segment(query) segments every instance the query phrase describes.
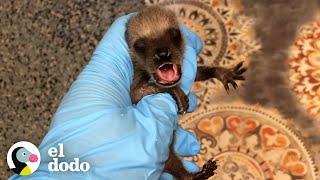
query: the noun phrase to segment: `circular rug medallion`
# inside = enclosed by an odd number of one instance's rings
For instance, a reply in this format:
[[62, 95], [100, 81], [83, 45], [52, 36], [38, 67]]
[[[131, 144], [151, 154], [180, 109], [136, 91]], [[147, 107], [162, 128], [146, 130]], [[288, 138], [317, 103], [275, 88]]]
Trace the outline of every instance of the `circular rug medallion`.
[[266, 110], [256, 106], [238, 105], [226, 105], [212, 106], [207, 106], [207, 110], [203, 110], [184, 116], [180, 121], [181, 126], [189, 130], [195, 134], [201, 143], [201, 150], [199, 155], [187, 159], [195, 162], [201, 167], [207, 161], [212, 158], [218, 161], [219, 168], [217, 170], [217, 174], [210, 179], [219, 179], [227, 180], [238, 179], [257, 180], [274, 179], [279, 180], [302, 179], [308, 180], [317, 179], [317, 173], [313, 162], [308, 151], [302, 142], [285, 124], [283, 119], [276, 112]]
[[[198, 59], [198, 64], [201, 65], [232, 67], [241, 61], [245, 61], [245, 65], [248, 65], [251, 54], [259, 49], [260, 47], [254, 38], [253, 23], [253, 19], [242, 15], [242, 6], [240, 1], [232, 1], [232, 3], [228, 3], [227, 1], [209, 0], [192, 1], [188, 0], [145, 0], [146, 4], [151, 5], [158, 4], [170, 9], [176, 13], [179, 22], [187, 26], [199, 35], [203, 42], [203, 48]], [[195, 83], [193, 90], [199, 98], [199, 106], [206, 106], [210, 100], [211, 97], [218, 92], [224, 91], [222, 84], [216, 80], [211, 79], [205, 82], [199, 82]]]
[[290, 50], [289, 54], [290, 60], [289, 58], [290, 77], [289, 77], [292, 89], [297, 96], [300, 102], [304, 107], [307, 112], [315, 119], [320, 119], [320, 19], [319, 19], [306, 25], [302, 26], [298, 32], [298, 35], [293, 45]]

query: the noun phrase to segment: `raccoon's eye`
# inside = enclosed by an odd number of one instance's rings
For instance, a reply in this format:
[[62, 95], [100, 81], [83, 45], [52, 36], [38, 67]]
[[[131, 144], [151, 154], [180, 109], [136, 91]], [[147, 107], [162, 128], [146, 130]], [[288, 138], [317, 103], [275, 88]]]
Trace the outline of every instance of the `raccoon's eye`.
[[170, 35], [170, 36], [173, 41], [177, 46], [181, 45], [182, 40], [182, 36], [180, 30], [177, 28], [170, 28], [168, 31]]
[[136, 52], [137, 51], [139, 53], [143, 53], [145, 50], [146, 44], [144, 39], [140, 39], [136, 40], [133, 46]]

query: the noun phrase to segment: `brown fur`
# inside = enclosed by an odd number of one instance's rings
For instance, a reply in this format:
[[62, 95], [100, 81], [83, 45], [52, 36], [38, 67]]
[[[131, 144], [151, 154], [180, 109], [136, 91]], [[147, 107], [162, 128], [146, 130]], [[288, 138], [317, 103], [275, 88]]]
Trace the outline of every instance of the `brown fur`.
[[[144, 9], [131, 19], [127, 24], [126, 38], [130, 51], [130, 55], [137, 66], [142, 66], [141, 69], [147, 68], [148, 71], [151, 72], [155, 71], [158, 66], [162, 64], [162, 62], [156, 63], [149, 58], [153, 58], [155, 49], [158, 47], [169, 46], [173, 53], [173, 62], [181, 65], [182, 61], [184, 43], [182, 37], [178, 43], [181, 43], [177, 46], [173, 45], [170, 36], [170, 29], [178, 29], [177, 22], [174, 14], [170, 11], [156, 6], [152, 6]], [[134, 49], [134, 43], [139, 39], [144, 41], [146, 47], [145, 52], [146, 56], [145, 61]]]
[[[188, 106], [188, 98], [180, 88], [179, 86], [179, 82], [169, 85], [158, 84], [156, 79], [154, 83], [149, 83], [150, 79], [156, 71], [162, 64], [168, 63], [177, 64], [180, 68], [183, 60], [184, 46], [184, 39], [179, 29], [177, 19], [172, 11], [156, 6], [155, 6], [145, 8], [137, 14], [132, 17], [127, 24], [126, 38], [134, 68], [134, 74], [133, 83], [131, 87], [131, 97], [134, 104], [139, 102], [140, 99], [147, 95], [155, 93], [164, 92], [170, 93], [177, 103], [180, 114], [186, 113]], [[209, 161], [205, 164], [200, 172], [196, 173], [189, 173], [184, 167], [180, 158], [173, 152], [171, 152], [165, 166], [164, 171], [168, 172], [175, 176], [178, 179], [190, 179], [197, 180], [206, 179], [214, 175], [214, 171], [217, 167], [215, 161]], [[234, 69], [227, 69], [219, 67], [198, 67], [196, 79], [201, 81], [213, 78], [219, 79], [224, 85], [227, 91], [229, 89], [228, 84], [230, 83], [234, 88], [238, 87], [234, 80], [244, 80], [242, 73], [244, 73], [246, 69], [242, 67], [242, 63], [239, 63]], [[170, 51], [170, 58], [166, 58], [165, 60], [155, 58], [155, 55], [158, 49], [165, 47]]]

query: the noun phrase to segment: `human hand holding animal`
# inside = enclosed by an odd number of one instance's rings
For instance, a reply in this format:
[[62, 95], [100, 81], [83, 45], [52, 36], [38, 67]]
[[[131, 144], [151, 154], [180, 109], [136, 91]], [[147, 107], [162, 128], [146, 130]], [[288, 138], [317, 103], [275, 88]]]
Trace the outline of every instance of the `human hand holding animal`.
[[[178, 115], [176, 103], [172, 97], [166, 93], [153, 94], [142, 98], [136, 105], [131, 104], [130, 89], [133, 77], [133, 66], [128, 52], [128, 48], [125, 38], [126, 24], [131, 15], [121, 17], [115, 21], [103, 38], [93, 54], [89, 63], [78, 77], [64, 97], [52, 121], [50, 129], [40, 144], [39, 149], [41, 156], [41, 163], [37, 171], [23, 179], [123, 179], [157, 179], [162, 176], [165, 163], [168, 158], [173, 137], [175, 136], [174, 150], [181, 156], [189, 156], [197, 154], [200, 148], [198, 143], [193, 134], [182, 129], [177, 126]], [[196, 106], [196, 99], [190, 90], [196, 75], [196, 58], [201, 48], [201, 41], [196, 35], [184, 27], [181, 26], [184, 36], [187, 40], [185, 45], [184, 60], [182, 68], [181, 87], [183, 91], [189, 98], [189, 110], [192, 111]], [[60, 161], [68, 161], [77, 158], [90, 164], [90, 170], [86, 172], [49, 172], [47, 165], [53, 160], [48, 154], [49, 147], [57, 147], [59, 143], [63, 143], [65, 157]], [[183, 161], [189, 171], [197, 171], [197, 166], [189, 162]], [[10, 179], [18, 179], [23, 177], [15, 175]]]
[[[142, 98], [148, 95], [157, 93], [166, 92], [170, 94], [176, 102], [178, 107], [178, 113], [183, 114], [187, 112], [189, 105], [188, 98], [180, 86], [180, 79], [189, 72], [182, 72], [181, 69], [183, 61], [183, 56], [185, 52], [185, 43], [188, 44], [188, 38], [183, 36], [183, 27], [179, 26], [177, 18], [174, 12], [159, 6], [151, 6], [142, 10], [128, 21], [127, 25], [127, 29], [125, 34], [134, 68], [133, 84], [131, 86], [131, 99], [134, 104], [139, 103]], [[238, 88], [235, 80], [244, 80], [242, 74], [247, 70], [242, 67], [242, 63], [240, 63], [231, 69], [221, 67], [199, 66], [196, 76], [196, 81], [202, 81], [212, 78], [216, 78], [222, 82], [226, 90], [229, 91], [229, 82], [234, 88]], [[174, 175], [176, 179], [189, 180], [201, 180], [206, 179], [214, 175], [214, 170], [217, 168], [216, 161], [209, 160], [198, 173], [194, 173], [188, 172], [183, 166], [179, 157], [175, 153], [172, 149], [165, 166], [164, 171]]]
[[[188, 109], [188, 99], [179, 86], [180, 84], [181, 78], [190, 72], [183, 72], [181, 71], [185, 48], [185, 43], [188, 43], [188, 38], [182, 36], [183, 30], [183, 25], [179, 27], [177, 18], [174, 12], [168, 9], [158, 6], [152, 6], [143, 9], [136, 15], [128, 21], [126, 33], [125, 35], [129, 48], [130, 55], [134, 66], [134, 72], [133, 83], [131, 87], [131, 94], [132, 102], [136, 103], [145, 96], [151, 94], [163, 92], [170, 93], [177, 103], [179, 111], [179, 114], [185, 114]], [[196, 75], [196, 81], [203, 81], [212, 78], [216, 78], [222, 82], [226, 90], [229, 91], [229, 83], [236, 89], [237, 87], [235, 80], [244, 80], [243, 74], [247, 69], [242, 67], [243, 61], [233, 68], [216, 67], [208, 66], [199, 66]], [[150, 84], [150, 78], [154, 80]]]

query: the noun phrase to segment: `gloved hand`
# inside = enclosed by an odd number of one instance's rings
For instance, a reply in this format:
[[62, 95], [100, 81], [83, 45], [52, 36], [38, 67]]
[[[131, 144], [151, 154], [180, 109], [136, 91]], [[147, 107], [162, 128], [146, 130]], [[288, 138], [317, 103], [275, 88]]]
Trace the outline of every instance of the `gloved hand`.
[[[63, 99], [54, 117], [49, 131], [40, 145], [41, 162], [39, 168], [31, 175], [22, 178], [39, 179], [136, 179], [151, 179], [168, 178], [168, 175], [162, 176], [164, 164], [168, 157], [170, 144], [175, 131], [176, 140], [174, 146], [175, 151], [182, 156], [189, 156], [197, 154], [200, 148], [198, 143], [193, 134], [182, 129], [177, 126], [178, 115], [176, 103], [169, 94], [163, 93], [145, 96], [137, 105], [132, 105], [129, 92], [133, 76], [133, 67], [128, 52], [128, 48], [124, 36], [126, 23], [131, 15], [127, 15], [116, 20], [112, 25], [94, 52], [91, 60], [73, 84]], [[190, 91], [196, 72], [196, 57], [202, 46], [199, 37], [184, 27], [180, 27], [187, 42], [186, 43], [181, 86], [185, 93], [189, 94], [190, 110], [194, 110], [196, 106], [195, 97]], [[81, 162], [89, 162], [90, 170], [86, 172], [48, 172], [48, 163], [53, 160], [48, 154], [49, 147], [58, 147], [58, 143], [63, 143], [65, 158], [59, 158], [59, 162], [72, 162], [75, 158], [79, 158]], [[186, 161], [187, 168], [193, 171], [197, 170], [196, 165]], [[12, 179], [19, 178], [16, 174]]]

